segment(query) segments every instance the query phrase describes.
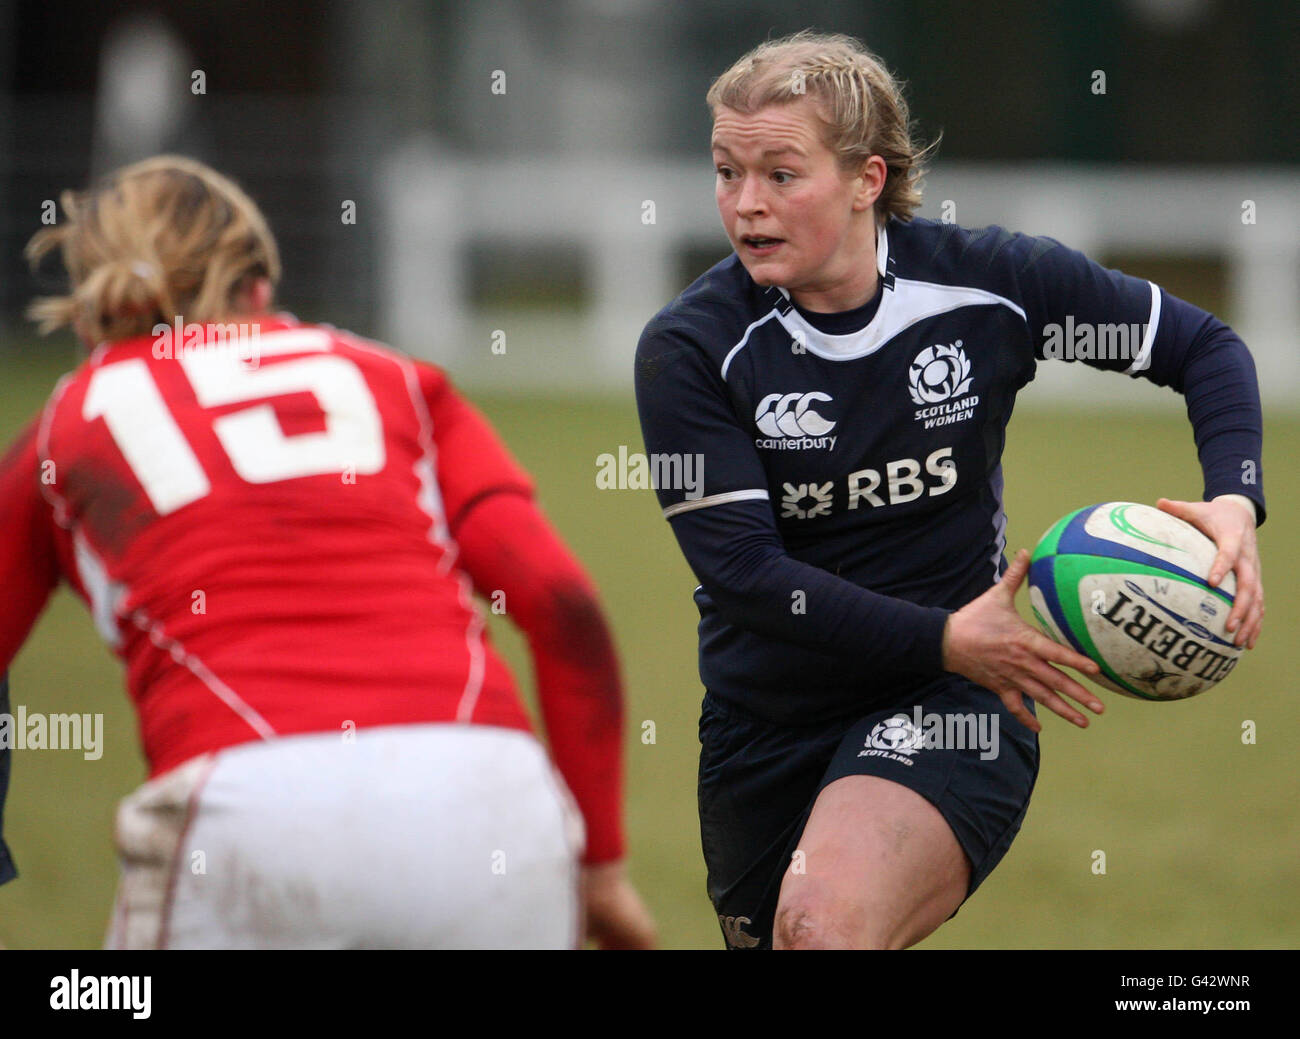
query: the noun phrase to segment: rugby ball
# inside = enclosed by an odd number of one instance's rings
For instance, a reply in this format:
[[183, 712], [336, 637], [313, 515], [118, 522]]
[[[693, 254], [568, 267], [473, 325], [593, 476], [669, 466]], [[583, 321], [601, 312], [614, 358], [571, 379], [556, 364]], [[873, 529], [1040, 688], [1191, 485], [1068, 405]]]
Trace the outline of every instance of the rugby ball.
[[1047, 635], [1098, 662], [1102, 674], [1088, 677], [1105, 688], [1142, 700], [1176, 700], [1194, 696], [1216, 685], [1234, 669], [1241, 651], [1225, 628], [1235, 592], [1235, 575], [1229, 572], [1216, 589], [1207, 580], [1217, 550], [1212, 540], [1188, 523], [1155, 508], [1133, 502], [1112, 502], [1085, 507], [1063, 517], [1044, 534], [1032, 556], [1028, 580], [1031, 608]]

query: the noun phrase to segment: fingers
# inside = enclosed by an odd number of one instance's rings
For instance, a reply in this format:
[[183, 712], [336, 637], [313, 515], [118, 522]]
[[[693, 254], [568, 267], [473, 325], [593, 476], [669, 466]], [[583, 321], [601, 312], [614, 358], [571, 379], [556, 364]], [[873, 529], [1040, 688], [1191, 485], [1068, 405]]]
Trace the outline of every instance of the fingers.
[[1024, 580], [1029, 570], [1031, 556], [1028, 550], [1022, 548], [1016, 552], [1013, 559], [1002, 576], [997, 586], [1008, 599], [1013, 599]]
[[1162, 498], [1157, 503], [1158, 508], [1192, 524], [1214, 540], [1218, 549], [1208, 576], [1210, 587], [1219, 587], [1229, 572], [1236, 572], [1236, 584], [1233, 606], [1226, 623], [1226, 629], [1233, 639], [1235, 645], [1253, 649], [1262, 627], [1263, 597], [1258, 556], [1252, 524], [1245, 510], [1234, 510], [1237, 520], [1211, 523], [1203, 503], [1180, 502]]
[[1020, 683], [1023, 691], [1037, 702], [1078, 727], [1087, 728], [1089, 723], [1086, 717], [1049, 688], [1033, 678], [1025, 677]]
[[1026, 720], [1029, 715], [1018, 695], [1022, 692], [1079, 728], [1088, 728], [1088, 718], [1066, 701], [1061, 694], [1077, 701], [1099, 716], [1106, 707], [1098, 697], [1073, 678], [1054, 667], [1052, 663], [1073, 667], [1088, 674], [1099, 674], [1100, 668], [1094, 661], [1031, 630], [1019, 660], [1007, 674], [999, 695], [1013, 715], [1034, 732], [1041, 732], [1041, 723]]
[[1264, 599], [1258, 557], [1252, 552], [1243, 552], [1236, 563], [1237, 582], [1233, 608], [1227, 622], [1227, 630], [1235, 633], [1234, 644], [1253, 648], [1261, 629], [1264, 610]]
[[1207, 503], [1201, 502], [1194, 503], [1162, 498], [1157, 501], [1157, 508], [1170, 514], [1190, 524], [1217, 543], [1218, 539], [1215, 532], [1208, 524], [1205, 510]]
[[1236, 582], [1233, 605], [1226, 623], [1226, 630], [1234, 635], [1234, 645], [1252, 647], [1258, 636], [1262, 614], [1262, 590], [1258, 559], [1253, 541], [1238, 534], [1225, 534], [1220, 539], [1219, 548], [1208, 577], [1208, 583], [1213, 587], [1219, 587], [1229, 572], [1236, 572]]
[[1261, 631], [1264, 612], [1264, 603], [1262, 593], [1257, 599], [1254, 607], [1252, 616], [1244, 627], [1247, 634], [1247, 647], [1252, 650], [1254, 649]]
[[1088, 718], [1062, 698], [1052, 687], [1058, 688], [1086, 705], [1097, 714], [1101, 714], [1105, 707], [1098, 699], [1068, 677], [1048, 666], [1043, 664], [1044, 674], [1041, 681], [1037, 676], [1021, 675], [1016, 681], [1016, 685], [1000, 692], [999, 696], [1012, 714], [1035, 733], [1041, 732], [1041, 725], [1024, 706], [1021, 692], [1079, 728], [1087, 728], [1089, 724]]
[[1208, 581], [1211, 586], [1217, 587], [1226, 575], [1235, 568], [1240, 552], [1240, 540], [1226, 535], [1220, 544], [1208, 576]]
[[1029, 629], [1035, 638], [1029, 648], [1037, 658], [1074, 669], [1089, 675], [1100, 674], [1100, 667], [1095, 661], [1079, 653], [1072, 648]]
[[1195, 520], [1196, 513], [1192, 503], [1183, 501], [1160, 498], [1156, 504], [1157, 508], [1199, 527], [1199, 523]]
[[1033, 733], [1040, 733], [1042, 728], [1041, 723], [1025, 705], [1020, 689], [1010, 688], [1004, 691], [998, 692], [999, 697], [1012, 715]]
[[1096, 715], [1104, 712], [1104, 704], [1098, 697], [1068, 675], [1044, 662], [1036, 661], [1033, 666], [1034, 678], [1049, 688], [1060, 692], [1083, 704]]
[[[1226, 623], [1227, 632], [1237, 634], [1234, 640], [1237, 645], [1242, 645], [1244, 640], [1243, 622], [1250, 614], [1259, 592], [1258, 585], [1258, 578], [1253, 561], [1245, 557], [1238, 558], [1234, 556], [1231, 562], [1237, 578], [1233, 604]], [[1210, 583], [1217, 586], [1219, 582], [1215, 580], [1212, 572]], [[1218, 567], [1218, 559], [1214, 566]]]

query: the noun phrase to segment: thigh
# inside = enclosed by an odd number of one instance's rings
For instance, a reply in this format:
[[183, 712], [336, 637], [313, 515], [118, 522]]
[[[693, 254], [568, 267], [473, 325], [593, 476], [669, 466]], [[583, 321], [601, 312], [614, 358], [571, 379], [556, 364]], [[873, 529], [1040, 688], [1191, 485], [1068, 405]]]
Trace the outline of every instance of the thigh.
[[844, 738], [829, 769], [782, 885], [778, 913], [778, 946], [906, 947], [924, 938], [955, 912], [1003, 857], [1022, 821], [1038, 771], [1037, 739], [1008, 714], [998, 698], [957, 676], [948, 676], [922, 691], [916, 704], [866, 716]]
[[946, 820], [932, 804], [916, 792], [893, 781], [873, 776], [852, 775], [835, 780], [819, 794], [795, 853], [795, 859], [783, 877], [778, 906], [776, 948], [904, 948], [923, 938], [957, 910], [969, 885], [970, 865]]
[[781, 878], [832, 758], [852, 719], [837, 725], [804, 729], [773, 726], [712, 695], [705, 697], [700, 724], [701, 749], [698, 794], [702, 846], [707, 869], [707, 889], [728, 949], [769, 949]]

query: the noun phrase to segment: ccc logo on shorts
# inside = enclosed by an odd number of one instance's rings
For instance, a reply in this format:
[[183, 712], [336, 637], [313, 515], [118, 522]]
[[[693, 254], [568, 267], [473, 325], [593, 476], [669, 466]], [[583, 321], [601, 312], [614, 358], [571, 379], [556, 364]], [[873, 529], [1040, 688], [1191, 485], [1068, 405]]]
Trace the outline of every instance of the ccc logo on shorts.
[[811, 407], [816, 402], [829, 403], [834, 399], [828, 394], [818, 391], [805, 393], [770, 394], [761, 399], [755, 414], [755, 420], [759, 429], [765, 436], [776, 439], [799, 437], [821, 437], [827, 435], [835, 428], [836, 422], [825, 418]]
[[759, 944], [759, 938], [744, 932], [743, 926], [751, 923], [750, 918], [743, 916], [726, 916], [719, 914], [718, 919], [723, 930], [725, 939], [729, 945], [735, 948], [753, 948]]

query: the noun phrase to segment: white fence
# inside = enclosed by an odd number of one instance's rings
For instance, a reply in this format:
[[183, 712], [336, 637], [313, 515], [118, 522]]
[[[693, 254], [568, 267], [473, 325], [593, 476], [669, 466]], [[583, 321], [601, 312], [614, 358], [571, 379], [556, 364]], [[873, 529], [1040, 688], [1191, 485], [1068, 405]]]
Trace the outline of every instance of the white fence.
[[[421, 141], [389, 159], [380, 177], [386, 222], [380, 249], [386, 339], [421, 356], [435, 358], [469, 383], [527, 390], [628, 389], [632, 354], [644, 321], [684, 287], [678, 270], [684, 248], [728, 249], [714, 205], [710, 162], [545, 157], [525, 160], [466, 160]], [[1240, 168], [1181, 170], [1043, 165], [997, 166], [947, 164], [927, 179], [925, 216], [939, 217], [946, 202], [949, 216], [967, 227], [996, 222], [1011, 229], [1050, 235], [1093, 256], [1115, 251], [1222, 259], [1227, 275], [1228, 302], [1224, 313], [1254, 352], [1266, 402], [1300, 405], [1300, 176], [1287, 170]], [[580, 250], [585, 259], [591, 305], [583, 314], [555, 310], [478, 313], [470, 306], [465, 251], [474, 243], [506, 242]], [[1073, 365], [1044, 364], [1032, 392], [1040, 399], [1074, 398], [1087, 405], [1152, 403], [1151, 390]]]

